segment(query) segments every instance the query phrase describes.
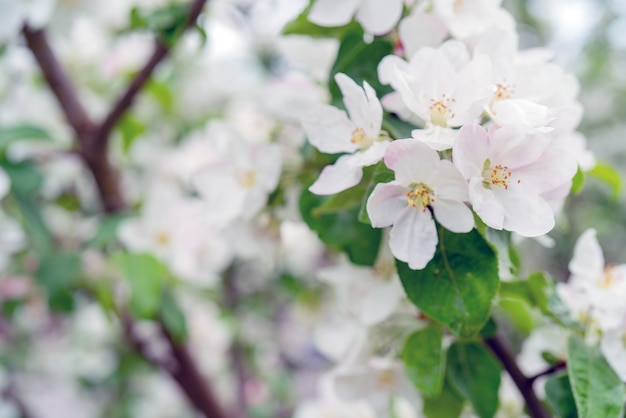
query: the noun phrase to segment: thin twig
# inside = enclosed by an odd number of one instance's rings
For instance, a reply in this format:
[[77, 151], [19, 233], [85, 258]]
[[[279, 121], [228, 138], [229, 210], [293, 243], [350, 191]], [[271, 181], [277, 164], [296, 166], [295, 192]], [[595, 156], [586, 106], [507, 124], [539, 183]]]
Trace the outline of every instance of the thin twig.
[[533, 389], [533, 381], [525, 376], [519, 368], [513, 354], [499, 335], [490, 338], [486, 338], [484, 341], [487, 346], [500, 361], [509, 374], [524, 398], [529, 415], [534, 418], [550, 418], [550, 415], [541, 401], [537, 397]]
[[561, 360], [549, 367], [545, 370], [541, 372], [540, 372], [533, 376], [528, 378], [528, 380], [532, 383], [539, 378], [553, 374], [566, 368], [567, 364], [565, 360]]

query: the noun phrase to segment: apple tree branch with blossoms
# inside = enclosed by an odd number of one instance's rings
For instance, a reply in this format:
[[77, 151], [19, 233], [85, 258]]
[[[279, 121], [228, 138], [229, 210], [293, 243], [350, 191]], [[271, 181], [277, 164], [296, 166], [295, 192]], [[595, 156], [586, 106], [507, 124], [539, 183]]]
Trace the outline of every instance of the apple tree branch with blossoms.
[[596, 176], [617, 183], [613, 169], [597, 162], [577, 128], [583, 115], [578, 80], [553, 61], [544, 48], [521, 49], [514, 17], [496, 0], [330, 0], [237, 2], [233, 0], [147, 1], [117, 0], [106, 7], [94, 1], [79, 5], [50, 0], [0, 2], [0, 98], [0, 193], [3, 199], [0, 217], [0, 301], [5, 317], [0, 322], [0, 391], [9, 406], [0, 408], [0, 416], [47, 417], [60, 410], [86, 417], [202, 416], [214, 418], [275, 417], [620, 417], [624, 414], [626, 370], [626, 265], [606, 265], [594, 228], [580, 235], [568, 266], [569, 279], [557, 281], [546, 272], [524, 272], [518, 241], [548, 246], [569, 197], [582, 189], [585, 177]]

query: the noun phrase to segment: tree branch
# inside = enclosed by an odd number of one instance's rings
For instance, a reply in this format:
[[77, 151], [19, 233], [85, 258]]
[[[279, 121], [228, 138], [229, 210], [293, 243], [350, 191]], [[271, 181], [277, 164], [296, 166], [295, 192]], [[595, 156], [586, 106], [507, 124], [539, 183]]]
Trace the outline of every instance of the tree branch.
[[555, 373], [567, 367], [567, 365], [566, 361], [562, 360], [549, 367], [545, 370], [527, 379], [531, 382], [534, 383], [534, 381], [541, 377], [550, 375]]
[[[44, 30], [32, 28], [25, 24], [23, 32], [27, 45], [32, 52], [47, 82], [60, 105], [68, 122], [76, 133], [82, 157], [94, 177], [105, 212], [111, 213], [127, 209], [122, 195], [117, 173], [108, 160], [107, 149], [108, 139], [113, 128], [123, 114], [128, 110], [137, 94], [145, 84], [156, 67], [167, 55], [170, 48], [157, 42], [153, 55], [143, 68], [131, 82], [102, 123], [96, 126], [89, 117], [78, 96], [76, 90], [51, 49]], [[186, 347], [175, 342], [162, 324], [163, 333], [170, 346], [170, 351], [174, 361], [171, 365], [149, 356], [144, 342], [139, 339], [134, 332], [134, 324], [131, 317], [121, 314], [126, 337], [139, 353], [156, 366], [166, 370], [177, 383], [192, 404], [208, 418], [226, 418], [225, 413], [218, 404], [209, 385], [203, 378]], [[195, 23], [207, 0], [194, 0], [189, 9], [187, 27]]]
[[533, 389], [533, 380], [526, 377], [519, 368], [513, 354], [499, 335], [493, 337], [484, 339], [484, 342], [487, 346], [500, 361], [511, 377], [525, 400], [527, 409], [531, 417], [536, 418], [550, 418], [550, 415], [541, 401], [537, 397]]
[[[136, 96], [148, 80], [158, 65], [169, 53], [171, 47], [156, 39], [154, 50], [148, 61], [131, 82], [124, 93], [118, 99], [100, 125], [94, 137], [93, 143], [89, 145], [88, 151], [98, 154], [105, 149], [111, 132], [114, 127], [120, 119], [132, 105]], [[185, 27], [187, 29], [195, 24], [207, 0], [194, 0], [190, 7]]]

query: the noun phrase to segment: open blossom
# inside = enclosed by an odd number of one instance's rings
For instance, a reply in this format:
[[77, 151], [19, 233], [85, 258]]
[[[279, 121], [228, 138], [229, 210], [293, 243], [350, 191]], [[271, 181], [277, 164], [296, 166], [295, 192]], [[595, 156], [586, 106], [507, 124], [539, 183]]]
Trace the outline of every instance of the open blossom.
[[438, 240], [436, 227], [433, 217], [446, 228], [454, 232], [468, 232], [475, 226], [471, 211], [463, 202], [469, 200], [467, 185], [458, 171], [450, 161], [440, 159], [436, 152], [420, 142], [413, 139], [406, 139], [393, 142], [388, 148], [384, 160], [386, 165], [395, 172], [395, 181], [377, 185], [368, 200], [367, 211], [373, 227], [386, 227], [392, 225], [389, 244], [392, 252], [395, 257], [408, 263], [411, 269], [423, 269], [434, 256]]
[[500, 230], [510, 230], [528, 238], [545, 234], [553, 228], [555, 223], [553, 208], [543, 195], [559, 189], [564, 185], [569, 185], [577, 169], [576, 161], [566, 150], [552, 145], [549, 131], [545, 129], [537, 129], [531, 130], [517, 126], [493, 127], [489, 132], [479, 125], [469, 123], [460, 130], [458, 139], [453, 149], [454, 164], [469, 182], [469, 195], [474, 210], [489, 227]]
[[366, 32], [376, 35], [381, 35], [391, 31], [402, 15], [403, 7], [403, 0], [316, 0], [313, 5], [309, 13], [308, 18], [311, 22], [321, 26], [341, 26], [350, 22], [353, 16], [361, 23]]
[[330, 154], [339, 153], [349, 153], [340, 157], [334, 165], [325, 167], [317, 181], [310, 188], [311, 192], [323, 195], [334, 194], [354, 186], [360, 182], [363, 172], [363, 167], [373, 165], [382, 159], [389, 141], [385, 137], [381, 137], [381, 129], [383, 113], [381, 105], [374, 90], [367, 82], [363, 82], [363, 88], [359, 87], [354, 81], [344, 74], [338, 73], [335, 78], [343, 95], [345, 105], [350, 117], [343, 111], [329, 105], [322, 104], [305, 116], [302, 120], [303, 127], [312, 145], [322, 152]]
[[[436, 150], [444, 150], [452, 147], [458, 134], [457, 128], [467, 123], [477, 121], [483, 112], [483, 108], [493, 91], [491, 84], [491, 63], [487, 55], [481, 55], [471, 60], [466, 46], [459, 41], [452, 40], [443, 44], [437, 49], [428, 47], [422, 48], [412, 57], [408, 63], [395, 56], [386, 57], [379, 66], [379, 76], [382, 82], [390, 84], [397, 92], [403, 103], [399, 107], [397, 94], [391, 105], [396, 108], [404, 106], [422, 121], [425, 129], [414, 130], [411, 136], [424, 142]], [[400, 114], [408, 115], [405, 111]]]

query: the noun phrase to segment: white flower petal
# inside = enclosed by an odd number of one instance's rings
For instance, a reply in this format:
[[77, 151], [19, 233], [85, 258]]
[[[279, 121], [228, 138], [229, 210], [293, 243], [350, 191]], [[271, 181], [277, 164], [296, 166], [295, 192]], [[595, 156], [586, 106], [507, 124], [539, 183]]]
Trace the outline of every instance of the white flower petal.
[[406, 56], [410, 57], [422, 47], [435, 47], [439, 46], [447, 34], [447, 30], [444, 23], [438, 16], [431, 13], [426, 13], [419, 10], [412, 13], [412, 15], [402, 20], [399, 26], [399, 34], [404, 46]]
[[441, 160], [438, 167], [436, 176], [429, 185], [432, 189], [435, 195], [442, 198], [460, 201], [469, 201], [469, 197], [468, 184], [453, 163], [448, 160]]
[[407, 188], [394, 182], [389, 183], [381, 183], [377, 184], [367, 202], [367, 212], [373, 227], [386, 227], [392, 225], [397, 217], [403, 209], [407, 207], [408, 203], [406, 197]]
[[391, 31], [402, 15], [403, 7], [403, 0], [363, 0], [356, 14], [356, 18], [362, 25], [366, 32], [376, 35], [382, 35]]
[[355, 152], [359, 147], [351, 142], [352, 134], [356, 126], [348, 117], [345, 112], [329, 105], [320, 105], [301, 119], [302, 125], [311, 144], [317, 148], [320, 152], [331, 154], [346, 152]]
[[423, 269], [433, 257], [435, 253], [438, 240], [435, 223], [428, 211], [417, 210], [413, 207], [407, 206], [396, 220], [391, 231], [389, 244], [393, 254], [398, 259], [408, 263], [410, 268], [416, 270]]
[[466, 179], [475, 176], [481, 176], [484, 166], [485, 161], [489, 158], [489, 140], [487, 132], [484, 128], [476, 124], [468, 124], [459, 130], [459, 135], [453, 147], [453, 161], [455, 165]]
[[364, 82], [364, 88], [360, 87], [349, 77], [342, 73], [336, 73], [335, 79], [343, 95], [343, 100], [352, 121], [355, 125], [364, 129], [367, 136], [372, 140], [377, 138], [382, 124], [382, 119], [383, 113], [381, 104], [376, 95], [376, 93], [367, 82]]
[[438, 198], [435, 202], [432, 203], [435, 218], [436, 218], [439, 223], [452, 232], [463, 233], [471, 231], [474, 226], [474, 220], [472, 212], [464, 203], [457, 201]]
[[321, 26], [341, 26], [350, 22], [353, 15], [354, 15], [362, 0], [343, 0], [339, 1], [333, 0], [316, 0], [311, 9], [308, 16], [309, 21]]
[[244, 202], [246, 198], [246, 190], [236, 181], [236, 175], [229, 164], [216, 164], [204, 169], [193, 176], [192, 183], [202, 199], [206, 204], [206, 215], [208, 219], [217, 223], [223, 223], [231, 221], [243, 214], [244, 209]]
[[474, 177], [470, 179], [469, 186], [470, 201], [474, 210], [484, 223], [493, 229], [502, 230], [504, 227], [504, 218], [505, 216], [504, 209], [500, 203], [496, 198], [493, 191], [484, 187], [482, 177]]
[[587, 229], [578, 239], [575, 246], [573, 256], [568, 266], [571, 274], [584, 277], [591, 279], [595, 279], [602, 276], [605, 264], [603, 252], [597, 240], [595, 229]]
[[439, 155], [433, 150], [426, 145], [412, 138], [393, 141], [387, 148], [384, 159], [385, 165], [394, 171], [396, 180], [401, 184], [407, 186], [413, 183], [418, 182], [430, 183], [430, 180], [434, 175], [440, 161]]
[[505, 216], [504, 223], [504, 229], [514, 232], [522, 236], [529, 237], [544, 235], [554, 228], [555, 222], [554, 215], [549, 204], [540, 197], [529, 191], [519, 191], [507, 190], [496, 188], [494, 194], [504, 209]]
[[375, 141], [370, 147], [363, 151], [358, 152], [354, 154], [355, 159], [353, 164], [364, 167], [372, 165], [377, 163], [382, 160], [386, 152], [387, 147], [392, 143], [388, 141]]
[[323, 169], [318, 179], [309, 188], [310, 192], [320, 195], [326, 195], [335, 194], [357, 185], [360, 181], [362, 177], [362, 166], [355, 165], [355, 155], [344, 155], [337, 160], [333, 165], [327, 166]]

